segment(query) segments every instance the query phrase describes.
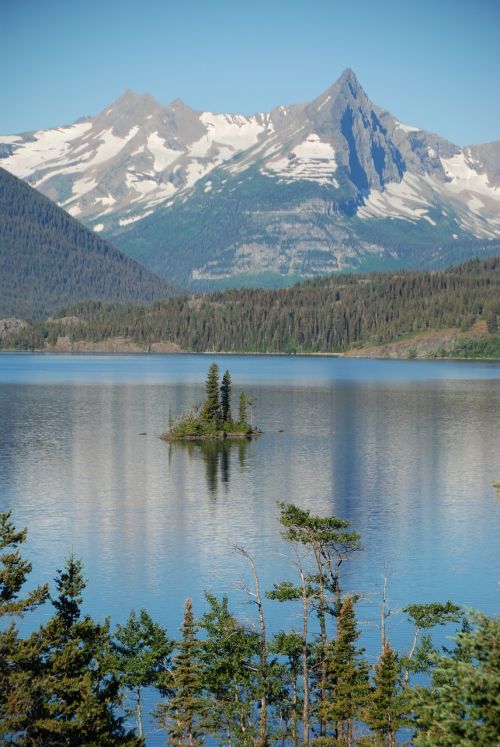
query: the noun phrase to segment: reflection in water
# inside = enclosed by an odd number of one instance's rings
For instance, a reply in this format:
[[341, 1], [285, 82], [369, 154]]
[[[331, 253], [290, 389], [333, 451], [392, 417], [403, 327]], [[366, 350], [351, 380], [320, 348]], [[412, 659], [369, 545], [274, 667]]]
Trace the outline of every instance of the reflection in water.
[[212, 497], [216, 497], [220, 486], [229, 486], [230, 480], [231, 452], [237, 452], [238, 464], [240, 471], [245, 470], [245, 453], [249, 443], [249, 439], [242, 439], [207, 440], [193, 441], [184, 441], [170, 442], [168, 449], [168, 463], [171, 465], [174, 452], [178, 449], [186, 451], [192, 462], [198, 459], [200, 455], [205, 467], [207, 491]]
[[[52, 579], [71, 549], [83, 560], [88, 581], [86, 607], [94, 616], [124, 622], [131, 608], [146, 607], [174, 633], [179, 626], [184, 598], [191, 595], [197, 614], [203, 611], [205, 589], [239, 600], [233, 584], [247, 568], [231, 551], [232, 544], [244, 545], [255, 556], [264, 590], [292, 573], [279, 532], [276, 501], [294, 502], [317, 513], [334, 513], [351, 521], [354, 529], [361, 533], [365, 549], [352, 565], [351, 589], [364, 592], [378, 590], [385, 560], [394, 560], [390, 590], [391, 607], [448, 599], [492, 613], [496, 609], [497, 547], [500, 530], [500, 506], [490, 483], [500, 478], [498, 413], [500, 409], [500, 367], [469, 364], [349, 362], [350, 379], [346, 378], [342, 360], [240, 357], [230, 364], [259, 402], [256, 417], [264, 435], [250, 441], [167, 444], [159, 439], [170, 405], [176, 414], [202, 398], [207, 357], [197, 358], [198, 376], [185, 381], [189, 357], [179, 356], [129, 358], [130, 383], [121, 367], [118, 382], [62, 383], [58, 356], [27, 356], [15, 359], [33, 367], [31, 379], [38, 382], [38, 367], [54, 369], [54, 382], [45, 372], [42, 383], [2, 384], [2, 360], [0, 355], [0, 511], [11, 507], [16, 524], [29, 527], [28, 555], [34, 566], [33, 583]], [[367, 598], [360, 603], [359, 618], [369, 622], [378, 618], [378, 604]], [[70, 359], [73, 366], [103, 366], [100, 356]], [[265, 601], [270, 630], [284, 609]], [[138, 384], [136, 365], [141, 372], [152, 366], [158, 378]], [[107, 356], [105, 362], [108, 379], [123, 360]], [[405, 629], [393, 627], [393, 645], [405, 645]], [[160, 365], [169, 366], [169, 378], [158, 384]], [[442, 371], [459, 372], [458, 378], [442, 378]], [[377, 633], [366, 625], [364, 636]]]

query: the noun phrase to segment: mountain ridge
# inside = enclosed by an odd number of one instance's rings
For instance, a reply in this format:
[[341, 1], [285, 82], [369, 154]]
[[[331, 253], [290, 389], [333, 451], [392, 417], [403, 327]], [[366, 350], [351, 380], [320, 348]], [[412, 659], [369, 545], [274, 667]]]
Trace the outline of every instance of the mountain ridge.
[[62, 306], [80, 300], [151, 302], [182, 291], [174, 285], [155, 275], [85, 227], [27, 184], [0, 167], [0, 317], [36, 318], [58, 310]]
[[456, 242], [458, 260], [471, 241], [479, 241], [484, 249], [500, 237], [500, 141], [461, 148], [436, 134], [402, 123], [387, 110], [372, 103], [353, 72], [349, 67], [330, 87], [312, 101], [250, 115], [202, 113], [178, 99], [163, 107], [151, 95], [126, 92], [96, 117], [66, 127], [19, 136], [0, 136], [0, 162], [59, 203], [62, 207], [157, 272], [172, 274], [179, 283], [202, 287], [270, 274], [285, 281], [343, 269], [355, 269], [372, 264], [426, 266], [445, 243]]

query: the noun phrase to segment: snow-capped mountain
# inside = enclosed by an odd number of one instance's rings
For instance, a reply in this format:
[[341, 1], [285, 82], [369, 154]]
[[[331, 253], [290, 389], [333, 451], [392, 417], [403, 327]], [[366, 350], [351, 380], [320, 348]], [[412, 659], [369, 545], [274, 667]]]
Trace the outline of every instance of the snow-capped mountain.
[[178, 99], [165, 108], [149, 96], [126, 92], [110, 107], [94, 118], [85, 118], [71, 125], [56, 129], [11, 136], [0, 136], [1, 165], [19, 177], [23, 178], [73, 215], [93, 226], [95, 230], [131, 223], [151, 213], [154, 208], [180, 191], [188, 189], [215, 167], [256, 143], [263, 136], [273, 130], [273, 115], [259, 114], [251, 117], [197, 112]]
[[439, 263], [441, 254], [450, 260], [463, 258], [500, 237], [500, 142], [461, 148], [440, 137], [403, 123], [370, 101], [351, 70], [347, 70], [327, 91], [311, 102], [249, 116], [197, 112], [178, 100], [165, 108], [149, 96], [127, 93], [101, 114], [60, 129], [0, 137], [0, 165], [26, 180], [92, 227], [111, 236], [118, 245], [153, 268], [183, 283], [205, 284], [264, 275], [293, 279], [348, 267]]

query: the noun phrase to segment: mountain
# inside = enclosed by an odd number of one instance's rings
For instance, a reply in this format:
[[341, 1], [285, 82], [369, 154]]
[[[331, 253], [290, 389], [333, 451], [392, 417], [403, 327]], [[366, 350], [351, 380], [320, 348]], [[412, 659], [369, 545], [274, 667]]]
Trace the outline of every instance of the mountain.
[[96, 118], [87, 118], [65, 128], [0, 138], [0, 149], [5, 167], [18, 174], [98, 231], [110, 236], [120, 247], [158, 273], [195, 287], [242, 284], [288, 284], [297, 279], [343, 269], [433, 266], [498, 252], [500, 233], [500, 142], [462, 148], [436, 135], [403, 123], [370, 101], [352, 70], [346, 70], [328, 90], [311, 102], [249, 116], [206, 113], [193, 110], [178, 100], [164, 108], [150, 97], [127, 93]]
[[40, 317], [79, 300], [151, 302], [180, 292], [179, 288], [154, 274], [103, 240], [37, 191], [0, 167], [0, 316], [30, 318]]

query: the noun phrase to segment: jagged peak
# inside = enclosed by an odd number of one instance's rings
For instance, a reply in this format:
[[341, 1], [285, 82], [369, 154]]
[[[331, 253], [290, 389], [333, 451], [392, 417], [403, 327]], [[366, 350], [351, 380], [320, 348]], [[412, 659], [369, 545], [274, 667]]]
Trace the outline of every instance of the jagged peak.
[[355, 87], [360, 87], [359, 82], [355, 73], [351, 68], [345, 68], [342, 73], [338, 79], [338, 82], [344, 84], [349, 84], [349, 83]]
[[150, 93], [138, 93], [128, 89], [123, 92], [121, 96], [102, 112], [106, 114], [112, 112], [133, 110], [139, 108], [156, 109], [161, 108], [161, 106]]

